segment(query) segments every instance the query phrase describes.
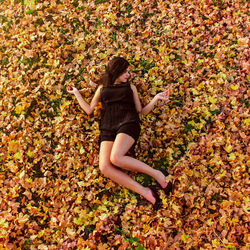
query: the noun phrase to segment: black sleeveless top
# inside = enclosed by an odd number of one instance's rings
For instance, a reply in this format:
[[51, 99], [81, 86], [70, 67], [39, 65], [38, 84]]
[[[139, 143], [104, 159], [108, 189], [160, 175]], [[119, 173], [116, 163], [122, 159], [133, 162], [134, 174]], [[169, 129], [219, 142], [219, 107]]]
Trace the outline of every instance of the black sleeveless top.
[[100, 130], [116, 130], [123, 125], [128, 123], [139, 122], [139, 116], [136, 110], [133, 96], [133, 92], [129, 83], [123, 83], [119, 84], [110, 85], [101, 89], [101, 101], [102, 105], [100, 125]]

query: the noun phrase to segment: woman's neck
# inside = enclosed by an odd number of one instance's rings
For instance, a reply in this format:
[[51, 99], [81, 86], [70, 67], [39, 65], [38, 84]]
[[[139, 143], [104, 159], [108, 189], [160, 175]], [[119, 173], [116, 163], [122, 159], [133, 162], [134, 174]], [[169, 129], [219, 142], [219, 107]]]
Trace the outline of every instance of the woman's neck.
[[115, 81], [114, 84], [115, 85], [123, 83], [124, 82], [119, 81]]

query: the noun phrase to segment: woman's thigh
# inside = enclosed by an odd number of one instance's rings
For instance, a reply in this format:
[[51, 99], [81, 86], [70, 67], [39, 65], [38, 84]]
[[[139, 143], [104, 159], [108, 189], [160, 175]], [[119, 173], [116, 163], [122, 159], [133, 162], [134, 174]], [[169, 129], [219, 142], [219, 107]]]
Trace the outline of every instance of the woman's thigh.
[[112, 165], [110, 161], [110, 157], [112, 149], [114, 142], [112, 141], [102, 141], [100, 146], [99, 161], [99, 166], [101, 171], [103, 171], [105, 167], [106, 168]]
[[113, 159], [122, 156], [126, 155], [129, 150], [133, 145], [135, 141], [135, 139], [129, 135], [124, 133], [118, 133], [116, 137], [113, 145], [111, 151], [111, 159]]

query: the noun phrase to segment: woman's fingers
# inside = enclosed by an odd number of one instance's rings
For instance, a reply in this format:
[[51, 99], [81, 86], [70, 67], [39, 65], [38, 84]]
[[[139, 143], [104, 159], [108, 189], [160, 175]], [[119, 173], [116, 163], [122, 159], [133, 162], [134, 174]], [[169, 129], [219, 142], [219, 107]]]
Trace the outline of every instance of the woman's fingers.
[[165, 97], [169, 98], [170, 93], [171, 95], [172, 87], [174, 85], [171, 84], [167, 89], [166, 91], [162, 92], [163, 93]]
[[168, 100], [168, 94], [167, 96], [166, 92], [162, 92], [158, 94], [158, 97], [162, 100]]
[[67, 92], [71, 93], [71, 94], [75, 92], [76, 90], [76, 88], [74, 87], [70, 88], [72, 87], [67, 87]]

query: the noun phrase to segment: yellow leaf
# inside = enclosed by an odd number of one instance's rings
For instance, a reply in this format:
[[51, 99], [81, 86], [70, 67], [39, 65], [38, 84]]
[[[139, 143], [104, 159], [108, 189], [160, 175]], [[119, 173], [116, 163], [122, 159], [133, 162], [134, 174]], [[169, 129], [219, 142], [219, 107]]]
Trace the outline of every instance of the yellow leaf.
[[180, 207], [174, 204], [172, 204], [172, 206], [173, 210], [177, 213], [180, 213]]
[[200, 93], [194, 88], [190, 88], [190, 89], [194, 95], [198, 95]]
[[110, 19], [112, 20], [110, 21], [113, 21], [117, 18], [111, 13], [109, 14], [104, 14], [104, 17], [106, 17]]
[[9, 142], [8, 151], [11, 152], [15, 152], [19, 151], [20, 147], [20, 145], [18, 141], [12, 140]]
[[31, 123], [32, 122], [34, 121], [33, 117], [29, 116], [28, 115], [28, 119]]
[[210, 226], [214, 223], [211, 219], [211, 218], [207, 220], [207, 224]]
[[32, 183], [33, 181], [33, 179], [31, 178], [26, 178], [26, 180], [28, 183]]
[[220, 243], [219, 239], [215, 238], [217, 239], [213, 239], [212, 242], [213, 248], [214, 246], [217, 250], [219, 248], [221, 244]]
[[35, 145], [39, 145], [41, 141], [37, 139], [34, 139], [34, 143]]
[[45, 231], [43, 230], [41, 230], [38, 234], [39, 239], [40, 238], [44, 235]]
[[0, 218], [0, 226], [3, 227], [8, 227], [8, 222], [6, 222], [6, 219], [2, 218]]
[[74, 217], [74, 219], [73, 220], [76, 225], [83, 225], [84, 222], [82, 218], [78, 217]]
[[160, 52], [164, 51], [166, 46], [166, 44], [164, 44], [164, 46], [158, 48]]
[[53, 66], [56, 67], [60, 64], [60, 60], [54, 60]]
[[223, 79], [226, 79], [227, 75], [221, 72], [220, 75]]
[[14, 158], [17, 159], [21, 159], [22, 157], [22, 153], [21, 152], [17, 152], [16, 154], [15, 152]]
[[230, 153], [229, 156], [229, 160], [235, 160], [236, 158], [235, 154], [234, 153]]
[[38, 236], [39, 235], [31, 235], [30, 238], [32, 240], [36, 239]]
[[181, 239], [183, 242], [187, 242], [187, 239], [191, 236], [187, 235], [181, 235]]
[[155, 79], [155, 75], [153, 75], [149, 77], [149, 81], [154, 81]]
[[31, 203], [29, 202], [27, 206], [25, 207], [30, 210], [32, 207]]
[[98, 53], [98, 57], [101, 59], [102, 59], [106, 58], [106, 54], [102, 53]]
[[204, 82], [201, 82], [198, 86], [199, 90], [200, 89], [204, 88]]
[[86, 182], [84, 181], [80, 181], [76, 183], [81, 187], [86, 186]]
[[165, 28], [166, 31], [170, 31], [171, 29], [171, 25], [166, 25]]
[[60, 107], [61, 111], [65, 109], [64, 108], [70, 105], [71, 103], [71, 101], [65, 101]]
[[29, 6], [34, 5], [35, 5], [36, 1], [37, 0], [24, 0], [24, 4], [27, 5], [31, 5]]
[[29, 216], [27, 214], [23, 215], [22, 213], [20, 214], [19, 215], [18, 219], [17, 219], [20, 224], [24, 224], [29, 220]]
[[209, 102], [213, 104], [216, 103], [217, 99], [217, 98], [209, 96]]
[[184, 83], [184, 81], [183, 77], [182, 77], [178, 79], [179, 84], [180, 83]]
[[229, 153], [232, 152], [232, 146], [230, 144], [225, 147], [224, 148], [226, 151], [227, 152]]
[[250, 124], [250, 118], [246, 118], [248, 119], [243, 120], [243, 123], [247, 126], [249, 126]]
[[61, 157], [61, 153], [57, 153], [55, 156], [56, 161], [57, 160]]
[[233, 218], [232, 221], [234, 225], [235, 227], [239, 221], [237, 218]]
[[245, 38], [239, 38], [238, 40], [238, 44], [244, 47], [248, 47], [249, 45], [249, 41], [248, 37], [243, 37]]
[[221, 216], [219, 220], [220, 225], [223, 226], [226, 222], [227, 221], [227, 217], [225, 216]]
[[74, 236], [76, 233], [73, 228], [70, 228], [68, 227], [67, 226], [66, 231], [69, 236]]
[[240, 89], [239, 88], [239, 87], [240, 86], [231, 84], [231, 89], [236, 90]]
[[181, 91], [178, 93], [182, 96], [184, 96], [185, 93], [182, 91]]
[[81, 146], [80, 150], [80, 154], [86, 153], [85, 152], [85, 150], [83, 146]]
[[246, 214], [249, 214], [250, 212], [250, 208], [248, 204], [247, 204], [243, 206], [243, 209]]
[[78, 196], [75, 202], [77, 204], [81, 204], [82, 202], [82, 198], [79, 196]]
[[31, 158], [33, 158], [34, 154], [34, 152], [29, 150], [28, 149], [27, 155]]
[[235, 96], [231, 102], [232, 105], [234, 106], [236, 103], [236, 99]]
[[24, 177], [25, 173], [24, 169], [20, 174], [19, 177], [20, 179]]
[[102, 220], [103, 220], [108, 217], [108, 214], [104, 213], [102, 214], [98, 217]]
[[82, 60], [86, 57], [85, 56], [84, 54], [81, 54], [77, 55], [77, 57], [78, 60]]
[[222, 170], [219, 175], [220, 177], [221, 178], [225, 176], [227, 172], [226, 170]]
[[9, 164], [9, 168], [12, 173], [16, 173], [18, 170], [18, 166], [14, 165], [14, 162], [12, 161], [10, 162], [9, 162], [8, 166]]
[[171, 63], [170, 62], [169, 56], [166, 56], [164, 57], [167, 62], [167, 63]]
[[23, 106], [19, 105], [17, 106], [16, 106], [15, 110], [16, 114], [22, 114], [23, 112]]
[[90, 75], [91, 74], [95, 72], [95, 67], [91, 67], [91, 69], [89, 71]]

